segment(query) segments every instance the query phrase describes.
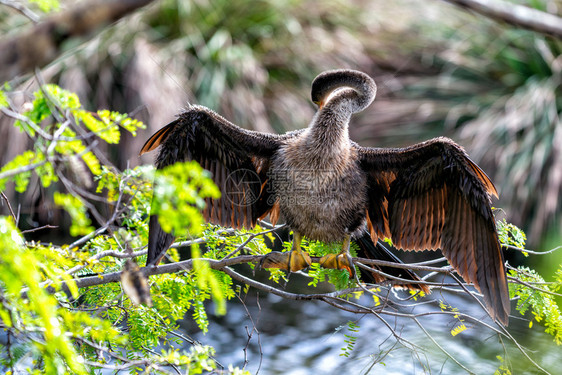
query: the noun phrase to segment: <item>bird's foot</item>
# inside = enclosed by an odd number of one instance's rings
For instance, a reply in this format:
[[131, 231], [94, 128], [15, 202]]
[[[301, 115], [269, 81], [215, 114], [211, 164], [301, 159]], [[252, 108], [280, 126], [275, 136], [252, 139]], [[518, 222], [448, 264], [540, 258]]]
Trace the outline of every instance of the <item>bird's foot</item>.
[[355, 268], [353, 264], [351, 254], [347, 251], [336, 254], [329, 254], [325, 255], [320, 259], [319, 263], [322, 267], [327, 268], [345, 270], [349, 272], [350, 278], [355, 278]]
[[295, 272], [310, 266], [311, 262], [311, 259], [307, 252], [293, 250], [288, 252], [282, 252], [274, 251], [269, 253], [261, 260], [260, 265], [261, 268], [277, 268], [286, 270], [291, 272]]

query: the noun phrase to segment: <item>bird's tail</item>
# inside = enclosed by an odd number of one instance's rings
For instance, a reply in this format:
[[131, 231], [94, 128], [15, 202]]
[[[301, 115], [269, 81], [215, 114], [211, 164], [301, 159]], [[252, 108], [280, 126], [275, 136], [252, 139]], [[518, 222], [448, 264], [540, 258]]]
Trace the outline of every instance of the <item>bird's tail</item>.
[[148, 252], [146, 265], [157, 265], [160, 261], [166, 252], [169, 246], [173, 243], [175, 236], [172, 234], [164, 232], [159, 223], [157, 215], [151, 215], [149, 221], [149, 229]]
[[[396, 287], [401, 287], [413, 290], [420, 290], [428, 294], [430, 291], [427, 285], [416, 283], [422, 280], [413, 272], [403, 268], [397, 268], [389, 266], [379, 266], [371, 265], [370, 267], [378, 270], [388, 275], [407, 280], [415, 281], [409, 285], [408, 283], [402, 284], [381, 274], [361, 269], [361, 277], [363, 281], [378, 283], [389, 281]], [[398, 258], [380, 241], [376, 244], [374, 244], [369, 234], [366, 232], [354, 239], [359, 248], [357, 252], [358, 257], [403, 264], [403, 262]]]

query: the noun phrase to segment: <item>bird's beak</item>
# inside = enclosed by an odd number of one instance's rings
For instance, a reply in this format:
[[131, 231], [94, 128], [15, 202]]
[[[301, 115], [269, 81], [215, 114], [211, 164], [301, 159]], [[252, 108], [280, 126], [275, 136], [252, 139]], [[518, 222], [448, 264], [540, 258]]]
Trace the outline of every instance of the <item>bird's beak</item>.
[[324, 101], [318, 101], [314, 103], [318, 106], [319, 111], [321, 108], [322, 110], [322, 108], [324, 105], [325, 104]]

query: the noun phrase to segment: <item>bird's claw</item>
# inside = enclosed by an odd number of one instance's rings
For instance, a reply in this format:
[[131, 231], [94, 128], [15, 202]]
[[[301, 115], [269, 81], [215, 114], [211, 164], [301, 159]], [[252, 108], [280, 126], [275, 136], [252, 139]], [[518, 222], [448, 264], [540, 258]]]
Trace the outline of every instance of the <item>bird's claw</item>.
[[286, 270], [291, 272], [295, 272], [305, 268], [309, 267], [311, 263], [311, 259], [308, 253], [301, 251], [297, 251], [281, 252], [275, 251], [269, 253], [262, 258], [260, 265], [261, 268], [277, 268]]
[[319, 263], [322, 267], [326, 268], [337, 269], [342, 269], [348, 271], [351, 279], [355, 278], [355, 268], [351, 256], [348, 251], [337, 254], [329, 254], [325, 255], [320, 259]]

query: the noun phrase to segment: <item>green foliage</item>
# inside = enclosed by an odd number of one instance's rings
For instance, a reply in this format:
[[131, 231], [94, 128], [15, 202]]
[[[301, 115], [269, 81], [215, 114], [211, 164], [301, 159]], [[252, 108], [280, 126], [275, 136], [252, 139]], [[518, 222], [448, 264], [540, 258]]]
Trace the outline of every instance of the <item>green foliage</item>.
[[[340, 356], [349, 357], [354, 348], [356, 344], [360, 326], [355, 322], [349, 321], [346, 326], [348, 332], [351, 332], [348, 334], [344, 334], [345, 340], [343, 341], [347, 344], [346, 347], [340, 349], [344, 352], [340, 354]], [[339, 327], [338, 330], [342, 329], [344, 327]]]
[[[560, 346], [562, 343], [562, 319], [560, 308], [555, 299], [553, 294], [560, 290], [562, 286], [562, 267], [557, 270], [554, 283], [546, 283], [542, 276], [535, 271], [527, 267], [520, 266], [516, 269], [508, 270], [508, 275], [516, 278], [519, 282], [509, 284], [510, 298], [516, 298], [517, 302], [516, 309], [523, 315], [530, 310], [534, 320], [543, 323], [545, 327], [545, 331], [554, 337], [554, 341]], [[526, 237], [525, 233], [519, 228], [503, 219], [496, 221], [500, 242], [505, 245], [511, 245], [523, 249], [525, 245]], [[533, 320], [531, 320], [529, 326], [531, 329], [533, 325]], [[522, 253], [528, 256], [527, 252]]]
[[459, 311], [458, 308], [452, 306], [443, 302], [444, 301], [440, 301], [439, 304], [441, 310], [444, 311], [450, 311], [455, 313], [454, 318], [458, 320], [459, 324], [454, 327], [450, 332], [452, 336], [455, 336], [461, 333], [467, 329], [466, 325], [464, 323], [464, 319], [461, 318], [458, 314]]
[[113, 144], [118, 144], [120, 140], [120, 135], [119, 126], [120, 126], [129, 131], [134, 137], [138, 128], [144, 128], [144, 125], [136, 119], [131, 119], [126, 115], [106, 110], [101, 110], [96, 113], [92, 113], [84, 110], [75, 110], [73, 113], [77, 120], [81, 121], [89, 130], [97, 134], [102, 139], [108, 143]]
[[[108, 143], [118, 143], [120, 138], [119, 126], [134, 134], [138, 128], [144, 128], [144, 124], [123, 114], [107, 111], [98, 111], [97, 116], [99, 120], [92, 114], [82, 108], [78, 96], [53, 84], [47, 84], [34, 93], [34, 99], [31, 106], [22, 113], [23, 119], [15, 121], [15, 126], [24, 131], [35, 141], [35, 147], [33, 151], [29, 150], [18, 156], [4, 165], [0, 171], [0, 189], [4, 190], [7, 182], [13, 181], [16, 185], [16, 191], [25, 192], [33, 172], [39, 177], [43, 187], [48, 187], [54, 182], [59, 180], [54, 170], [60, 157], [64, 159], [69, 169], [79, 170], [82, 162], [86, 165], [92, 175], [96, 176], [101, 173], [101, 164], [84, 139], [76, 134], [89, 130], [97, 136]], [[58, 121], [68, 115], [73, 116], [73, 121]], [[70, 128], [76, 123], [75, 130]], [[4, 92], [2, 98], [7, 98]]]
[[[115, 226], [111, 233], [94, 235], [89, 213], [93, 206], [88, 196], [51, 190], [44, 192], [71, 216], [70, 235], [83, 237], [80, 245], [71, 248], [67, 245], [58, 246], [25, 242], [9, 218], [0, 218], [0, 248], [1, 327], [16, 338], [16, 342], [3, 350], [0, 356], [0, 364], [6, 368], [16, 367], [25, 355], [33, 360], [32, 368], [48, 374], [65, 373], [86, 373], [107, 365], [108, 359], [132, 373], [143, 371], [158, 373], [167, 372], [160, 366], [177, 365], [194, 374], [217, 369], [212, 348], [196, 345], [186, 352], [175, 347], [184, 341], [169, 335], [178, 329], [176, 322], [190, 312], [204, 332], [209, 326], [204, 302], [213, 298], [218, 314], [226, 311], [226, 300], [234, 296], [231, 277], [209, 268], [207, 263], [195, 261], [194, 270], [173, 275], [152, 276], [151, 281], [154, 307], [135, 306], [123, 292], [120, 284], [111, 283], [89, 288], [78, 289], [72, 279], [77, 275], [100, 275], [121, 270], [125, 261], [120, 258], [104, 258], [104, 252], [115, 252], [125, 248], [140, 249], [147, 241], [148, 233], [147, 222], [152, 201], [170, 203], [152, 206], [162, 216], [181, 215], [172, 217], [170, 229], [183, 233], [187, 230], [193, 235], [201, 235], [204, 229], [200, 210], [205, 204], [204, 197], [219, 197], [218, 190], [203, 170], [194, 163], [180, 164], [155, 173], [152, 167], [139, 167], [121, 172], [100, 163], [91, 146], [83, 141], [95, 137], [108, 143], [119, 143], [121, 127], [134, 134], [143, 124], [125, 115], [108, 111], [88, 112], [82, 108], [77, 96], [54, 85], [46, 85], [34, 94], [34, 101], [15, 125], [34, 141], [34, 147], [8, 162], [0, 171], [0, 187], [3, 191], [11, 180], [19, 193], [27, 190], [34, 172], [44, 188], [64, 177], [66, 187], [72, 187], [74, 179], [62, 175], [72, 173], [83, 165], [96, 181], [96, 193], [107, 197], [107, 203], [115, 206]], [[168, 188], [152, 197], [152, 178]], [[160, 354], [151, 350], [159, 344], [163, 347]], [[250, 246], [260, 250], [259, 239]], [[212, 251], [209, 255], [220, 255], [222, 251]], [[61, 281], [66, 282], [66, 290], [61, 289]], [[233, 367], [232, 373], [245, 373]]]
[[53, 165], [46, 162], [45, 155], [40, 150], [32, 151], [28, 150], [22, 154], [18, 155], [11, 161], [7, 163], [0, 170], [0, 190], [4, 189], [7, 182], [11, 181], [15, 183], [15, 191], [22, 193], [26, 190], [32, 175], [33, 170], [39, 178], [43, 187], [47, 187], [51, 185], [51, 183], [58, 181], [58, 179], [54, 171]]
[[28, 186], [31, 175], [32, 174], [30, 169], [23, 167], [32, 166], [38, 162], [37, 154], [34, 152], [29, 150], [17, 156], [11, 161], [5, 164], [0, 171], [0, 176], [6, 176], [0, 179], [0, 190], [4, 190], [8, 181], [13, 181], [15, 184], [15, 190], [21, 193], [25, 192]]
[[526, 241], [526, 234], [519, 228], [513, 224], [509, 223], [504, 219], [496, 221], [496, 226], [498, 233], [499, 239], [502, 244], [515, 246], [519, 248], [524, 248]]
[[205, 197], [216, 198], [220, 197], [220, 192], [211, 180], [209, 172], [204, 170], [197, 162], [187, 162], [174, 164], [156, 172], [154, 188], [154, 197], [151, 214], [157, 214], [163, 230], [167, 232], [182, 233], [187, 233], [192, 236], [200, 235], [202, 231], [203, 218], [200, 214], [200, 210], [205, 207]]
[[[309, 275], [311, 278], [308, 285], [317, 286], [319, 282], [322, 282], [328, 280], [337, 290], [341, 290], [355, 286], [355, 280], [351, 279], [349, 273], [345, 270], [328, 269], [320, 267], [318, 263], [313, 263], [310, 268]], [[318, 241], [309, 241], [305, 239], [301, 244], [304, 251], [308, 251], [311, 256], [316, 256], [320, 257], [329, 254], [336, 254], [342, 251], [342, 243], [325, 243]], [[352, 256], [356, 256], [355, 244], [352, 242], [350, 249]]]
[[3, 108], [8, 106], [9, 105], [8, 100], [6, 93], [2, 90], [0, 88], [0, 108]]
[[59, 0], [29, 0], [30, 3], [34, 3], [38, 6], [40, 10], [46, 13], [57, 10], [60, 8], [60, 4]]
[[[0, 356], [1, 365], [12, 367], [24, 348], [42, 358], [41, 370], [47, 374], [57, 374], [67, 372], [86, 374], [84, 359], [74, 345], [72, 338], [118, 341], [118, 333], [109, 322], [91, 317], [88, 313], [79, 312], [71, 313], [58, 305], [68, 300], [65, 293], [50, 294], [41, 286], [41, 282], [60, 271], [53, 262], [57, 257], [47, 253], [30, 251], [26, 246], [21, 235], [10, 218], [0, 216], [0, 286], [2, 290], [2, 303], [0, 313], [3, 328], [17, 337], [32, 332], [29, 340], [23, 340], [17, 348], [15, 357], [11, 356], [11, 347]], [[77, 288], [67, 276], [69, 290], [73, 296], [77, 297]]]
[[80, 108], [80, 102], [78, 96], [53, 84], [46, 84], [40, 89], [34, 92], [34, 100], [31, 108], [23, 112], [29, 121], [16, 120], [15, 125], [23, 131], [27, 132], [29, 136], [34, 137], [40, 123], [59, 110], [63, 111], [68, 110], [74, 110]]
[[[177, 322], [189, 312], [203, 331], [207, 331], [208, 323], [205, 301], [214, 298], [218, 313], [225, 313], [225, 300], [234, 296], [231, 277], [211, 269], [203, 261], [191, 271], [150, 277], [154, 307], [136, 306], [123, 294], [121, 285], [113, 283], [78, 290], [65, 272], [78, 266], [83, 268], [78, 272], [83, 275], [102, 274], [120, 270], [124, 260], [113, 258], [100, 262], [96, 255], [109, 250], [114, 250], [125, 244], [139, 249], [147, 240], [147, 221], [150, 204], [150, 177], [154, 174], [152, 168], [140, 167], [120, 173], [104, 167], [98, 179], [98, 190], [123, 201], [126, 196], [130, 198], [122, 217], [122, 227], [110, 236], [101, 234], [92, 238], [80, 248], [59, 247], [25, 243], [14, 227], [2, 224], [3, 232], [27, 258], [13, 259], [6, 255], [1, 258], [9, 265], [18, 265], [21, 270], [34, 270], [29, 264], [44, 265], [41, 278], [34, 279], [32, 292], [39, 291], [47, 296], [31, 306], [29, 314], [44, 316], [47, 323], [52, 323], [51, 315], [58, 313], [65, 326], [59, 327], [61, 332], [73, 332], [66, 341], [53, 342], [57, 337], [49, 333], [56, 328], [47, 326], [45, 344], [33, 352], [45, 365], [45, 373], [86, 372], [85, 362], [93, 369], [99, 360], [98, 353], [89, 343], [97, 343], [107, 351], [124, 351], [127, 355], [126, 361], [145, 361], [147, 371], [161, 373], [161, 365], [173, 364], [184, 368], [190, 373], [204, 373], [217, 368], [217, 364], [211, 357], [214, 353], [213, 348], [196, 345], [187, 352], [176, 349], [174, 345], [184, 343], [169, 333], [178, 329]], [[63, 205], [73, 218], [73, 224], [84, 227], [85, 208], [81, 200], [71, 195], [55, 192], [55, 203]], [[60, 305], [68, 307], [43, 311], [58, 302], [44, 290], [44, 281], [54, 286], [61, 284], [50, 281], [62, 278], [67, 282], [73, 297], [70, 301], [63, 293], [56, 293]], [[185, 167], [198, 189], [188, 183], [182, 187], [193, 192], [213, 192], [201, 170], [192, 165]], [[0, 269], [10, 282], [6, 295], [19, 293], [29, 282], [13, 272], [3, 271], [0, 263]], [[220, 228], [206, 228], [205, 233], [213, 236], [216, 246], [207, 252], [204, 256], [216, 258], [231, 250], [231, 244], [225, 249], [220, 248], [221, 242], [215, 233]], [[9, 349], [14, 355], [2, 356], [2, 365], [11, 367], [22, 357], [15, 354], [22, 352], [19, 345]], [[0, 310], [1, 317], [17, 338], [23, 335], [13, 327], [11, 310]], [[255, 251], [262, 251], [262, 240], [255, 239], [250, 247]], [[156, 354], [150, 349], [160, 344], [164, 349]], [[248, 373], [231, 367], [230, 372], [243, 374]], [[125, 359], [113, 358], [113, 362], [126, 363]], [[74, 346], [71, 337], [84, 345]], [[29, 299], [36, 298], [36, 294], [26, 292]], [[53, 298], [52, 304], [45, 303], [45, 298]], [[14, 303], [14, 309], [22, 308]], [[199, 202], [199, 198], [188, 202]], [[57, 365], [57, 369], [46, 368]], [[92, 327], [85, 331], [84, 326]]]
[[92, 113], [85, 111], [75, 111], [74, 115], [80, 121], [91, 131], [97, 133], [101, 139], [111, 144], [115, 144], [119, 143], [120, 138], [120, 134], [118, 126], [113, 122], [108, 123], [99, 119]]
[[87, 209], [81, 199], [75, 196], [68, 194], [63, 194], [55, 191], [54, 196], [54, 203], [59, 206], [65, 209], [65, 211], [72, 217], [72, 223], [70, 227], [70, 234], [73, 236], [84, 235], [89, 233], [95, 229], [91, 226], [91, 222], [86, 213]]
[[[208, 171], [205, 171], [197, 162], [187, 162], [174, 164], [156, 172], [155, 179], [154, 197], [150, 214], [158, 215], [161, 226], [164, 231], [178, 234], [185, 233], [190, 237], [200, 236], [203, 231], [204, 219], [199, 211], [206, 206], [205, 198], [220, 198], [220, 192], [213, 182]], [[199, 291], [210, 293], [216, 305], [216, 312], [223, 315], [226, 311], [225, 291], [215, 272], [212, 271], [207, 262], [199, 260], [201, 256], [198, 246], [196, 244], [192, 246], [193, 268], [195, 272], [195, 279]], [[207, 319], [204, 309], [195, 309], [197, 314], [196, 319], [201, 328], [206, 330]], [[205, 295], [198, 300], [202, 306]]]
[[503, 357], [498, 355], [496, 358], [500, 361], [501, 365], [499, 367], [494, 373], [494, 375], [511, 375], [512, 373], [508, 366], [505, 363], [505, 361]]
[[[524, 283], [510, 283], [510, 298], [517, 298], [517, 310], [523, 315], [529, 310], [537, 322], [541, 322], [545, 327], [545, 332], [553, 336], [557, 345], [562, 345], [562, 317], [560, 309], [555, 300], [553, 294], [561, 289], [562, 285], [562, 268], [558, 269], [556, 282], [548, 285], [543, 278], [535, 271], [526, 267], [519, 267], [515, 270], [510, 270], [509, 275], [515, 277]], [[530, 328], [533, 325], [531, 319]], [[538, 286], [531, 286], [532, 283]]]

